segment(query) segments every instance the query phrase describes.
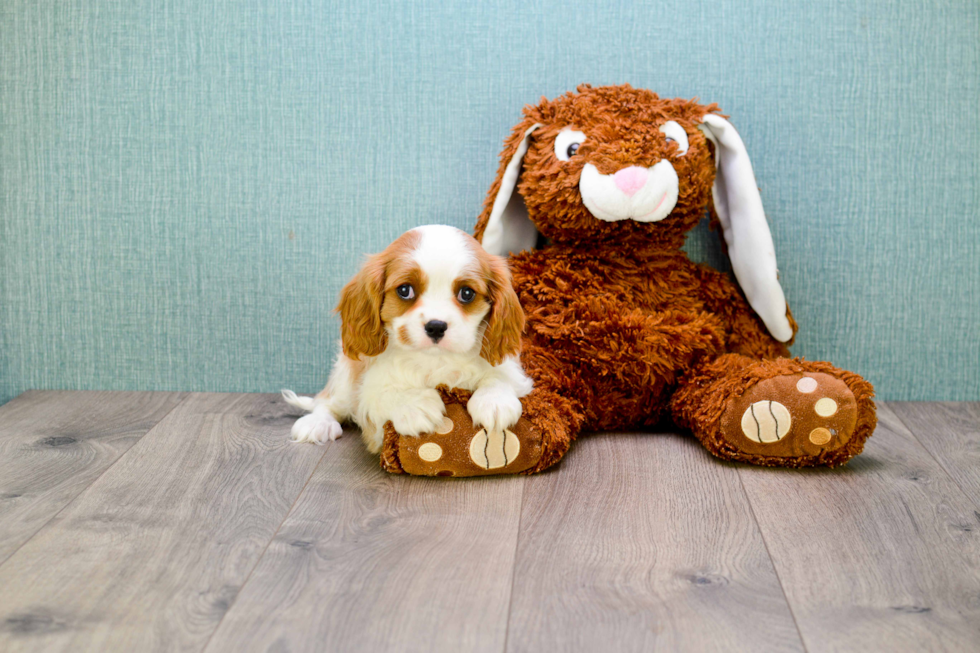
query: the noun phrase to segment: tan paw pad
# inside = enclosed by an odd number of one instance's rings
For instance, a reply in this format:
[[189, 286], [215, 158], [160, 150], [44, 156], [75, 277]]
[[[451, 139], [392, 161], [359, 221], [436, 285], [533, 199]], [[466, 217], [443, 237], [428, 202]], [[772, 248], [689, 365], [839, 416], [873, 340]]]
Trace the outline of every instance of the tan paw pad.
[[474, 463], [485, 469], [497, 469], [505, 466], [516, 459], [520, 452], [520, 441], [514, 433], [508, 430], [489, 432], [485, 429], [481, 429], [472, 439], [470, 445], [470, 456]]
[[754, 442], [763, 443], [775, 442], [786, 436], [790, 429], [792, 420], [789, 410], [782, 404], [776, 401], [762, 400], [751, 404], [744, 412], [741, 421], [741, 428], [744, 435]]

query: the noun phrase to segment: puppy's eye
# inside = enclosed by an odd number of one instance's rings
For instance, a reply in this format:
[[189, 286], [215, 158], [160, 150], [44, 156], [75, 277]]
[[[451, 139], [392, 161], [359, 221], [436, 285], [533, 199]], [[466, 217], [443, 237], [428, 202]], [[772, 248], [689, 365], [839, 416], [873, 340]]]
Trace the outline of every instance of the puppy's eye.
[[402, 284], [396, 288], [396, 294], [401, 298], [405, 300], [409, 300], [415, 297], [415, 294], [413, 286], [409, 284]]
[[672, 142], [676, 143], [678, 148], [677, 155], [683, 155], [687, 153], [689, 146], [689, 140], [686, 132], [676, 121], [669, 121], [660, 127], [660, 131], [665, 135], [667, 142]]
[[555, 140], [555, 155], [561, 161], [567, 161], [573, 156], [575, 156], [581, 144], [585, 142], [586, 138], [585, 133], [578, 131], [573, 131], [568, 128], [564, 128], [557, 136]]
[[473, 301], [476, 296], [476, 292], [472, 288], [463, 286], [458, 292], [457, 295], [458, 300], [463, 304], [467, 304]]

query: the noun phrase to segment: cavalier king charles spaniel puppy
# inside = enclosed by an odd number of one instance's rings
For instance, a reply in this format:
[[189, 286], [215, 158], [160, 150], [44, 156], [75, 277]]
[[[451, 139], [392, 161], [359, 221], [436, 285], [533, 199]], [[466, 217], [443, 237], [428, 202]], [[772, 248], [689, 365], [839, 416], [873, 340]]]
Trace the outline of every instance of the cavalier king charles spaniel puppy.
[[487, 253], [475, 238], [454, 227], [434, 225], [415, 228], [402, 235], [381, 253], [369, 257], [362, 269], [343, 289], [337, 310], [342, 320], [341, 350], [325, 388], [314, 397], [300, 397], [288, 389], [282, 392], [287, 403], [310, 412], [293, 423], [292, 440], [320, 444], [341, 436], [341, 422], [351, 420], [361, 428], [364, 441], [370, 451], [377, 453], [383, 444], [383, 426], [389, 419], [397, 432], [410, 437], [437, 430], [446, 409], [436, 389], [439, 384], [474, 391], [466, 406], [475, 426], [498, 431], [516, 424], [522, 413], [520, 398], [530, 393], [532, 384], [518, 361], [524, 318], [505, 260]]

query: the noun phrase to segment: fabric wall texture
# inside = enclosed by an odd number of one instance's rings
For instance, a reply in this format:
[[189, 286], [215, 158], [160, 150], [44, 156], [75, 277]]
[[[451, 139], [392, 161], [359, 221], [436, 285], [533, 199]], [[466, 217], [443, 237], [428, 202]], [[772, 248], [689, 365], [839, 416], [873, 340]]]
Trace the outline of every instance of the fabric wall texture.
[[[315, 0], [4, 0], [0, 13], [0, 402], [30, 388], [274, 391], [284, 386], [311, 393], [323, 385], [337, 348], [338, 320], [332, 312], [340, 288], [362, 259], [414, 225], [441, 222], [471, 228], [495, 171], [501, 145], [524, 105], [586, 83], [630, 83], [662, 94], [718, 102], [740, 131], [752, 155], [774, 238], [786, 295], [802, 328], [793, 354], [832, 361], [869, 377], [882, 399], [980, 400], [980, 4], [973, 0], [914, 3], [891, 0], [584, 1], [567, 0], [483, 2]], [[723, 263], [716, 235], [702, 229], [687, 244], [694, 257]]]

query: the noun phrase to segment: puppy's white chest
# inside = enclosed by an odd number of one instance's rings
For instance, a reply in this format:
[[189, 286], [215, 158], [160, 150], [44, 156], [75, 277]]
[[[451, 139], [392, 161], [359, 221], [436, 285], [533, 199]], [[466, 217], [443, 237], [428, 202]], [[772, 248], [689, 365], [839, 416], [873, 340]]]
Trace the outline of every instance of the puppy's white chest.
[[434, 388], [439, 385], [474, 390], [489, 366], [480, 356], [460, 355], [420, 355], [412, 353], [401, 353], [381, 362], [373, 371], [376, 376], [386, 377], [387, 382], [408, 387], [425, 388]]
[[475, 389], [480, 363], [480, 359], [466, 361], [452, 360], [437, 360], [434, 365], [432, 361], [425, 361], [419, 367], [419, 383], [421, 387], [435, 387], [439, 385], [469, 389]]
[[425, 375], [423, 382], [424, 386], [433, 387], [443, 384], [453, 387], [459, 387], [463, 380], [464, 374], [458, 370], [453, 370], [443, 374], [430, 373]]

